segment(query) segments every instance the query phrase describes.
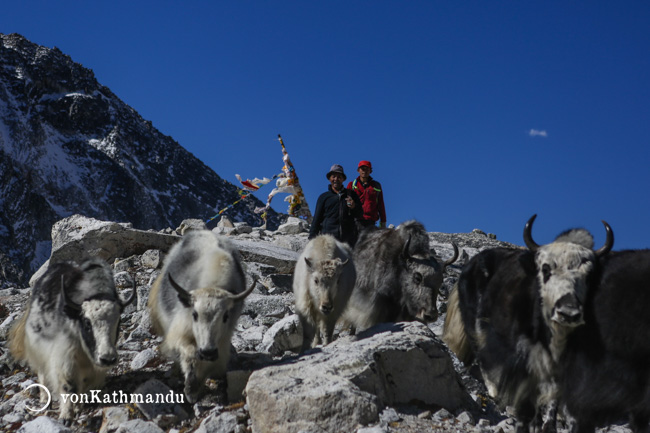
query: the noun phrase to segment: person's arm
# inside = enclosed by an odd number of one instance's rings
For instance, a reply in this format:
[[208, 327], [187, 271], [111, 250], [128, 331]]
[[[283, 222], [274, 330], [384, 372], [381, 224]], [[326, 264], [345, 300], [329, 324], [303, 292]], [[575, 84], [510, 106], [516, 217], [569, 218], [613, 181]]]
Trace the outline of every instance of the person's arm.
[[377, 204], [379, 213], [380, 221], [380, 227], [385, 228], [387, 219], [386, 214], [384, 202], [383, 189], [383, 187], [378, 182], [378, 189], [380, 190], [378, 194], [378, 200]]
[[323, 212], [323, 200], [321, 195], [318, 199], [314, 215], [313, 216], [309, 234], [308, 239], [311, 239], [315, 237], [320, 233], [322, 228]]

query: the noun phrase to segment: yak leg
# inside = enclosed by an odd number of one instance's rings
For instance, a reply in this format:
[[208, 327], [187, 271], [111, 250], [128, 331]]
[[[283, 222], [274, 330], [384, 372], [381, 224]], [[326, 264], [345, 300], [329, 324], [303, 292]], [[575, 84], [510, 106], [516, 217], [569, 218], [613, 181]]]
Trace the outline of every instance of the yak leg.
[[324, 338], [323, 344], [326, 345], [333, 341], [333, 335], [336, 323], [336, 318], [330, 315], [321, 321], [321, 332]]
[[631, 428], [634, 433], [646, 433], [650, 432], [650, 428], [649, 424], [650, 422], [650, 418], [647, 414], [643, 413], [633, 412], [630, 416], [629, 424]]
[[[74, 407], [70, 397], [73, 392], [74, 394], [77, 390], [72, 381], [64, 380], [62, 387], [62, 392], [59, 393], [60, 397], [60, 410], [59, 419], [62, 420], [63, 424], [68, 427], [71, 425], [74, 417]], [[60, 394], [65, 394], [69, 394], [65, 397]]]
[[180, 348], [180, 363], [184, 378], [184, 392], [189, 402], [194, 403], [197, 401], [200, 388], [202, 384], [197, 376], [197, 370], [196, 347], [188, 345]]
[[550, 401], [550, 402], [543, 406], [544, 412], [542, 415], [542, 424], [541, 433], [556, 433], [557, 429], [556, 424], [557, 420], [558, 406], [558, 402], [555, 400]]
[[515, 433], [529, 433], [531, 424], [534, 420], [536, 411], [534, 404], [528, 400], [526, 400], [519, 403], [515, 409], [516, 415], [516, 426]]
[[[45, 404], [50, 396], [48, 396], [48, 394], [43, 387], [39, 387], [39, 401], [41, 404]], [[38, 378], [39, 384], [45, 384], [46, 382], [45, 376], [46, 375], [41, 372], [38, 373]]]
[[592, 423], [588, 422], [581, 421], [575, 420], [571, 429], [571, 433], [594, 433], [595, 431], [595, 427]]
[[303, 341], [301, 346], [300, 353], [310, 349], [314, 339], [315, 339], [316, 329], [313, 323], [306, 317], [299, 313], [299, 317], [303, 330]]
[[325, 326], [325, 322], [326, 321], [321, 318], [320, 317], [317, 324], [314, 328], [315, 332], [314, 333], [313, 339], [311, 347], [313, 348], [318, 346], [318, 345], [322, 344], [321, 334], [322, 334]]
[[[67, 426], [71, 426], [74, 416], [74, 407], [69, 395], [80, 391], [76, 385], [74, 378], [75, 374], [79, 374], [75, 370], [76, 365], [72, 362], [65, 362], [70, 360], [65, 359], [59, 364], [51, 364], [51, 368], [59, 368], [58, 374], [55, 373], [57, 384], [55, 387], [55, 392], [58, 392], [60, 401], [59, 403], [60, 409], [59, 419]], [[61, 394], [69, 394], [65, 397]]]

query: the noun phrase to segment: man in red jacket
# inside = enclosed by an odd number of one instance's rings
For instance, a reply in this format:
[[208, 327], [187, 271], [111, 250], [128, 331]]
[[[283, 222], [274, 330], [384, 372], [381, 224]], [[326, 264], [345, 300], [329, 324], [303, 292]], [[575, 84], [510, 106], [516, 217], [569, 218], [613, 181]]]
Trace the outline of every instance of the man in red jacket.
[[358, 170], [359, 176], [353, 181], [348, 183], [347, 189], [354, 190], [362, 203], [363, 211], [363, 216], [356, 221], [361, 227], [375, 226], [377, 221], [380, 220], [380, 227], [384, 228], [386, 225], [386, 215], [383, 194], [381, 184], [373, 179], [370, 175], [372, 171], [371, 161], [363, 160], [358, 163]]

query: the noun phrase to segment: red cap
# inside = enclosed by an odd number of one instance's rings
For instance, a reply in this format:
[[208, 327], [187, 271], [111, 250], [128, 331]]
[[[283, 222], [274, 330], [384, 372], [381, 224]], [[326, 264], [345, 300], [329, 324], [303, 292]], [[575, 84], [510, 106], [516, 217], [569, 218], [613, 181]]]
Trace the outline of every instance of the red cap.
[[372, 169], [371, 161], [363, 160], [359, 162], [358, 167], [359, 168], [363, 166], [367, 166], [368, 168]]

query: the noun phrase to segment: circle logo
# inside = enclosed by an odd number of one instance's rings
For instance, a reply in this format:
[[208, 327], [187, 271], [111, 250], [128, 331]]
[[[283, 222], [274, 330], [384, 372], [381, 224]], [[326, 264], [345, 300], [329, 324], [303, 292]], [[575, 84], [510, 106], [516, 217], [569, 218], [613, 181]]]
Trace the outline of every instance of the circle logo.
[[47, 394], [48, 398], [47, 402], [42, 408], [38, 409], [33, 408], [27, 405], [26, 406], [27, 409], [35, 413], [41, 412], [44, 410], [50, 405], [51, 401], [51, 396], [50, 392], [46, 386], [36, 383], [34, 383], [25, 388], [25, 392], [26, 391], [33, 387], [39, 387], [44, 390]]

